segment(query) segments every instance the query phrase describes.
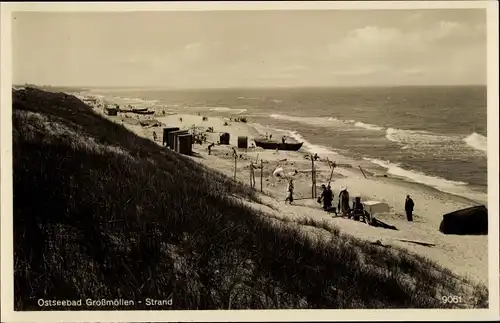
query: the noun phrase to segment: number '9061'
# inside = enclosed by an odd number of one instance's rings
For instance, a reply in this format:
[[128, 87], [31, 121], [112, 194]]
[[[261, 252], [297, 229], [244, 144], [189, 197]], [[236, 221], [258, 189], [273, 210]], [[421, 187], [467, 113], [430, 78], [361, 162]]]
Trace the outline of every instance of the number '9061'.
[[449, 295], [447, 296], [442, 296], [441, 299], [444, 304], [449, 303], [453, 303], [457, 304], [458, 303], [462, 303], [462, 298], [461, 296]]

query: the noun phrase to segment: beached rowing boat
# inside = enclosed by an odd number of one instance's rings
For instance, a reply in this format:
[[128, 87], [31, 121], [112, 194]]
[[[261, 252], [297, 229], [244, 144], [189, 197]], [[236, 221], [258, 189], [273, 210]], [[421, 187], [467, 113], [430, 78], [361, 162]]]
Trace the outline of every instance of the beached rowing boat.
[[288, 142], [282, 143], [280, 142], [263, 139], [254, 139], [255, 143], [257, 147], [260, 147], [266, 149], [271, 149], [275, 150], [277, 149], [282, 150], [297, 151], [302, 147], [303, 143], [304, 142]]
[[135, 113], [144, 112], [148, 111], [148, 108], [132, 108], [132, 112], [137, 112]]
[[144, 111], [134, 111], [132, 112], [138, 114], [147, 115], [154, 114], [156, 112], [152, 111], [148, 111], [146, 110]]

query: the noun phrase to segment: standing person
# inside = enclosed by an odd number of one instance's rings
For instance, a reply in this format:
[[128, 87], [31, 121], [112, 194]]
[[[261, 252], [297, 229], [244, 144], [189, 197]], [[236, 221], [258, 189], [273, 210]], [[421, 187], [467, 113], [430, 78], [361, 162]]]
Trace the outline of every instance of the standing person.
[[405, 204], [405, 208], [407, 219], [410, 223], [411, 222], [413, 221], [413, 217], [412, 213], [414, 208], [414, 203], [412, 199], [411, 199], [409, 195], [407, 195], [406, 198]]
[[326, 207], [326, 210], [330, 210], [332, 208], [333, 200], [333, 192], [329, 183], [326, 189], [325, 200], [325, 202], [324, 203]]
[[330, 185], [326, 186], [324, 184], [321, 186], [323, 190], [321, 195], [318, 199], [318, 203], [324, 202], [323, 203], [323, 209], [326, 211], [331, 209], [332, 205], [333, 197], [333, 193], [331, 189]]
[[157, 136], [156, 132], [153, 131], [153, 138], [155, 142], [157, 140]]
[[338, 208], [340, 213], [344, 216], [348, 214], [350, 210], [349, 201], [349, 194], [346, 187], [341, 187], [341, 190], [339, 194], [339, 199]]
[[272, 140], [272, 134], [269, 134], [269, 140]]
[[288, 184], [287, 189], [288, 195], [285, 201], [286, 204], [287, 200], [290, 204], [293, 202], [293, 196], [294, 186], [293, 179], [290, 179]]
[[323, 207], [325, 210], [325, 203], [326, 189], [326, 185], [322, 184], [321, 186], [322, 190], [322, 192], [320, 196], [319, 198], [318, 196], [317, 202], [319, 203], [323, 202]]
[[285, 144], [285, 140], [286, 138], [284, 135], [282, 138], [282, 143]]

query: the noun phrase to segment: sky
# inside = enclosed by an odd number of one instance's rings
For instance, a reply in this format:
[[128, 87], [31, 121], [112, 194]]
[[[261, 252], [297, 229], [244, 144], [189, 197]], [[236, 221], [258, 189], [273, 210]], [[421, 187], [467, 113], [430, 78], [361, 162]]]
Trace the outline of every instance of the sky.
[[420, 10], [405, 10], [229, 11], [60, 13], [52, 12], [14, 12], [12, 20], [13, 84], [30, 83], [42, 85], [136, 87], [148, 86], [177, 88], [343, 86], [452, 85], [486, 84], [486, 11], [482, 9]]

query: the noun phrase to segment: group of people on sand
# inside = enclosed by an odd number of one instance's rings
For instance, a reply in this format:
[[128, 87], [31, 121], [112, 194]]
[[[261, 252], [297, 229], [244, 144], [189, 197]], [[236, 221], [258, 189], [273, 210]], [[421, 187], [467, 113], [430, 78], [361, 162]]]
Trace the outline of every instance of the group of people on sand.
[[341, 187], [338, 198], [338, 205], [336, 209], [332, 206], [334, 198], [334, 195], [332, 190], [330, 184], [326, 185], [322, 183], [322, 192], [320, 196], [317, 201], [318, 203], [322, 203], [324, 211], [333, 211], [336, 215], [339, 213], [343, 215], [347, 215], [350, 209], [349, 206], [349, 194], [346, 187]]
[[[321, 184], [322, 192], [319, 198], [318, 196], [317, 202], [323, 204], [323, 209], [328, 212], [332, 211], [336, 215], [340, 214], [343, 216], [353, 216], [360, 215], [364, 217], [367, 214], [364, 209], [360, 197], [356, 197], [351, 208], [349, 194], [347, 187], [343, 186], [341, 187], [338, 198], [338, 204], [337, 209], [333, 207], [334, 194], [330, 185]], [[413, 215], [414, 203], [408, 194], [405, 201], [405, 211], [408, 223], [413, 221]], [[287, 187], [287, 196], [285, 200], [285, 205], [287, 201], [290, 205], [294, 200], [294, 179], [290, 177]]]

